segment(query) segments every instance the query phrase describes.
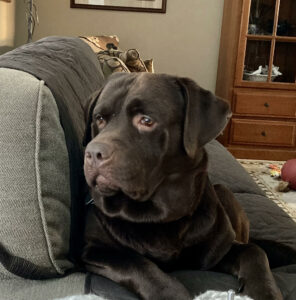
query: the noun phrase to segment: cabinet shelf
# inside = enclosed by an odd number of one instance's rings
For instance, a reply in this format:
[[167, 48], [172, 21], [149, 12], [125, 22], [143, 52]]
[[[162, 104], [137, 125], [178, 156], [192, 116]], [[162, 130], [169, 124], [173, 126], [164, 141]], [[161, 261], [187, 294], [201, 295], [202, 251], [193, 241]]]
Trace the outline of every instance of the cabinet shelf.
[[282, 36], [264, 35], [257, 35], [247, 34], [246, 37], [249, 40], [269, 41], [272, 41], [273, 39], [279, 42], [295, 42], [296, 44], [296, 37]]
[[[249, 81], [243, 81], [239, 80], [238, 82], [234, 84], [234, 87], [239, 87], [254, 88], [261, 89], [280, 90], [295, 90], [296, 92], [296, 87], [295, 83], [291, 83], [273, 82], [269, 82], [261, 83]], [[295, 98], [296, 100], [296, 96], [295, 94]]]
[[272, 35], [259, 35], [247, 34], [246, 36], [248, 40], [255, 40], [270, 41], [274, 38]]
[[296, 37], [280, 36], [276, 36], [276, 41], [283, 42], [295, 42], [296, 44]]

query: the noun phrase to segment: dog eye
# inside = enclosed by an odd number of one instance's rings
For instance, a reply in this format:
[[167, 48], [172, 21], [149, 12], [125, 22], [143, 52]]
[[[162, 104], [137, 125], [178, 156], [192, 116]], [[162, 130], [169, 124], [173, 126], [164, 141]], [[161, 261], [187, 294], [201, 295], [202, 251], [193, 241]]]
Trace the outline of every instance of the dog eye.
[[103, 116], [99, 115], [95, 117], [96, 119], [96, 123], [99, 129], [100, 129], [104, 128], [107, 122], [105, 118]]
[[138, 113], [140, 114], [137, 114], [133, 117], [132, 122], [134, 126], [135, 127], [140, 131], [151, 131], [157, 126], [157, 122], [154, 119], [147, 115], [142, 114]]
[[141, 123], [139, 124], [146, 126], [146, 127], [150, 127], [154, 125], [154, 121], [148, 116], [142, 116], [139, 122]]

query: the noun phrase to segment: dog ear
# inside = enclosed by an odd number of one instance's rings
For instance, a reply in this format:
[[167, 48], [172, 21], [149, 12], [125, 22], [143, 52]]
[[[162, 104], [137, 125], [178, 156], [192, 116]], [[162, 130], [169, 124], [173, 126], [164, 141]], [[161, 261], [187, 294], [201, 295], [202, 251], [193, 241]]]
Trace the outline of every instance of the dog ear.
[[201, 88], [193, 80], [186, 78], [179, 78], [178, 82], [181, 86], [182, 92], [185, 99], [185, 114], [183, 134], [183, 140], [185, 151], [189, 157], [194, 158], [198, 148], [201, 147], [211, 140], [215, 138], [220, 134], [227, 124], [228, 121], [231, 116], [231, 111], [228, 102], [212, 94], [211, 92]]
[[83, 146], [85, 147], [90, 141], [95, 134], [95, 129], [93, 124], [92, 123], [92, 117], [93, 111], [95, 107], [102, 90], [101, 88], [100, 90], [96, 91], [91, 95], [87, 105], [85, 109], [85, 123], [86, 125], [85, 132], [83, 140]]

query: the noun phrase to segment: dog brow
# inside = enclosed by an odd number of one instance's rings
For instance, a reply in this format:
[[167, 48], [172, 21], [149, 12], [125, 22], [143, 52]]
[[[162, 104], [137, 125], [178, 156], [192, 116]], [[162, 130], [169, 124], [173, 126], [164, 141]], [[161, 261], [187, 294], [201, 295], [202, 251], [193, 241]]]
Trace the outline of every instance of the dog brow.
[[93, 112], [93, 116], [98, 115], [98, 114], [104, 116], [109, 115], [113, 113], [113, 111], [112, 107], [104, 105], [97, 105], [94, 110]]
[[146, 112], [147, 108], [144, 101], [138, 97], [136, 98], [135, 98], [130, 101], [129, 102], [126, 107], [126, 110], [128, 114], [142, 113]]

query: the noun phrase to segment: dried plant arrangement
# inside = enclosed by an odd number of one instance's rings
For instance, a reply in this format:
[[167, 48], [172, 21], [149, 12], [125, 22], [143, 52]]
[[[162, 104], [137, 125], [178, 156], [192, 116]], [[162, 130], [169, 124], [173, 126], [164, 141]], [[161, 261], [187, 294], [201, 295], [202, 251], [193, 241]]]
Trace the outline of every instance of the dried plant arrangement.
[[33, 42], [32, 41], [32, 39], [34, 32], [36, 24], [39, 24], [39, 20], [37, 8], [36, 3], [35, 5], [34, 0], [24, 0], [24, 1], [26, 5], [26, 15], [28, 34], [27, 43]]

